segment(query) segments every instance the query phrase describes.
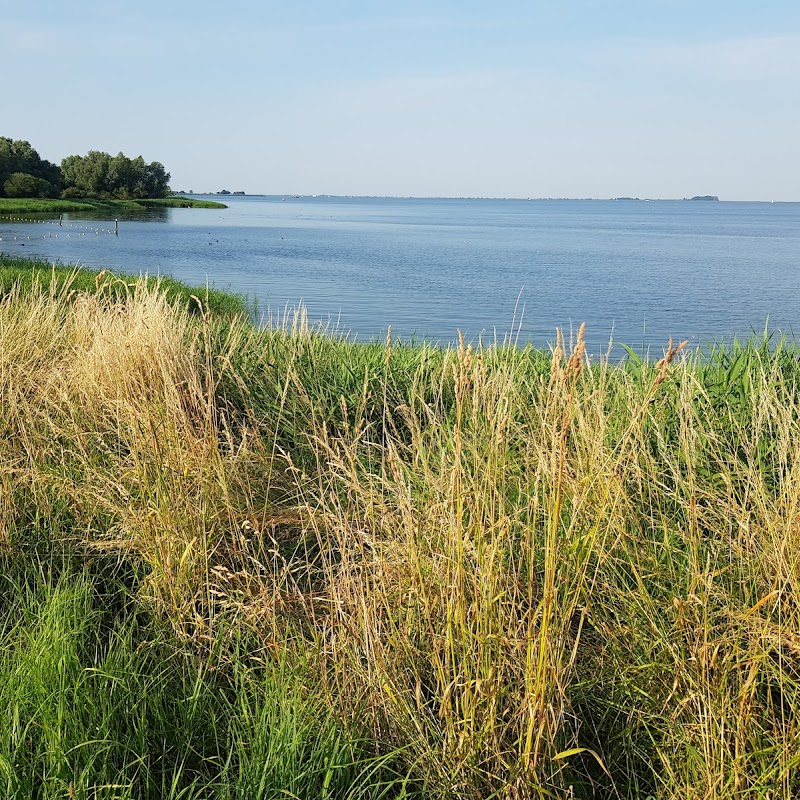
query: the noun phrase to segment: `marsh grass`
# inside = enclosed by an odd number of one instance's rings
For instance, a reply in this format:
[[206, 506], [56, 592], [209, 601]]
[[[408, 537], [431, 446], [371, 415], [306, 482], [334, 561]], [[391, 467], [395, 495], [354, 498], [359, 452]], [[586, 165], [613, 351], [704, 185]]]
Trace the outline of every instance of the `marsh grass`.
[[[13, 291], [25, 296], [35, 293], [58, 294], [66, 287], [75, 294], [96, 292], [102, 287], [105, 293], [118, 299], [124, 299], [137, 282], [138, 276], [104, 270], [100, 279], [96, 271], [35, 258], [19, 257], [0, 253], [0, 298]], [[176, 279], [166, 276], [148, 276], [147, 280], [150, 286], [157, 286], [170, 302], [181, 301], [193, 316], [200, 314], [204, 309], [219, 318], [230, 318], [240, 316], [251, 317], [254, 312], [253, 306], [245, 297], [207, 287], [191, 287]]]
[[202, 200], [180, 196], [164, 198], [119, 200], [111, 199], [85, 198], [59, 199], [37, 198], [0, 198], [0, 215], [12, 215], [30, 213], [51, 213], [93, 211], [138, 211], [144, 209], [160, 207], [217, 209], [228, 208], [225, 204], [216, 201]]
[[[670, 343], [660, 361], [587, 359], [582, 334], [549, 352], [507, 346], [436, 348], [393, 341], [357, 345], [308, 327], [301, 313], [281, 327], [258, 330], [242, 318], [219, 320], [204, 303], [199, 316], [142, 279], [118, 292], [100, 281], [90, 294], [53, 283], [43, 292], [10, 291], [0, 302], [0, 545], [9, 565], [35, 544], [77, 559], [83, 577], [68, 584], [38, 579], [17, 590], [4, 635], [6, 697], [30, 696], [27, 729], [51, 737], [14, 773], [26, 788], [46, 774], [85, 788], [96, 775], [122, 786], [118, 796], [276, 797], [265, 787], [284, 786], [296, 796], [570, 797], [787, 798], [800, 794], [800, 613], [796, 602], [800, 564], [800, 457], [799, 351], [792, 341], [756, 341], [695, 353]], [[67, 745], [57, 737], [73, 683], [93, 679], [111, 644], [77, 648], [70, 641], [95, 641], [101, 617], [127, 653], [104, 692], [136, 719], [137, 681], [163, 680], [165, 697], [196, 698], [198, 717], [153, 703], [158, 725], [172, 724], [171, 734], [137, 739], [145, 723], [115, 728], [97, 751], [76, 742], [101, 723], [77, 716]], [[125, 565], [125, 610], [109, 621], [87, 599], [111, 563]], [[37, 671], [20, 667], [38, 642], [60, 642], [61, 656], [36, 655]], [[155, 651], [130, 640], [134, 620], [144, 620]], [[46, 701], [18, 680], [56, 681]], [[10, 764], [19, 751], [5, 733]]]

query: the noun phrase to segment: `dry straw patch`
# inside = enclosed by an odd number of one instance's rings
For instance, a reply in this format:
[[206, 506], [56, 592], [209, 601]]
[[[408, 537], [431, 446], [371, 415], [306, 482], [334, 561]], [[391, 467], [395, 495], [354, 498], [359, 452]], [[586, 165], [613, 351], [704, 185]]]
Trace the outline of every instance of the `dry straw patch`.
[[[143, 558], [151, 566], [150, 593], [182, 625], [205, 630], [209, 622], [199, 609], [209, 609], [207, 571], [220, 529], [228, 523], [229, 505], [226, 499], [229, 478], [236, 473], [236, 454], [225, 451], [225, 436], [213, 399], [213, 378], [206, 362], [209, 327], [191, 325], [186, 310], [168, 303], [161, 292], [141, 279], [119, 300], [110, 296], [99, 282], [97, 293], [52, 292], [27, 298], [8, 297], [0, 309], [4, 423], [8, 432], [3, 472], [20, 487], [25, 485], [42, 511], [67, 506], [83, 527], [86, 545], [121, 548]], [[3, 491], [6, 505], [12, 492]]]
[[[368, 441], [365, 424], [337, 439], [320, 430], [320, 490], [308, 498], [323, 552], [336, 555], [327, 563], [332, 610], [325, 642], [334, 694], [354, 698], [375, 710], [376, 731], [408, 741], [437, 773], [437, 782], [461, 794], [482, 796], [502, 785], [513, 796], [529, 796], [561, 786], [562, 763], [579, 744], [578, 729], [567, 698], [581, 635], [596, 579], [591, 560], [614, 537], [620, 485], [613, 468], [613, 454], [580, 435], [603, 421], [598, 392], [576, 390], [583, 371], [583, 329], [566, 361], [557, 347], [551, 372], [522, 385], [508, 364], [487, 364], [488, 354], [462, 346], [448, 356], [444, 371], [451, 376], [455, 407], [431, 405], [415, 395], [403, 412], [410, 441], [395, 435], [380, 443]], [[357, 464], [367, 458], [381, 466], [366, 476]]]

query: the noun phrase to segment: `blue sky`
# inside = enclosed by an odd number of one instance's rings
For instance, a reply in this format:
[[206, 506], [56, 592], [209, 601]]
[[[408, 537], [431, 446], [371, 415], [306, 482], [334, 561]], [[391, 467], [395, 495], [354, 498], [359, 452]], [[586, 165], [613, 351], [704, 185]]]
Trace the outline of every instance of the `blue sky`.
[[588, 0], [373, 2], [142, 0], [137, 2], [39, 0], [2, 9], [0, 32], [4, 58], [0, 134], [28, 140], [49, 160], [97, 149], [161, 160], [172, 173], [172, 188], [273, 193], [484, 196], [671, 197], [711, 193], [726, 199], [800, 199], [800, 3], [795, 0]]

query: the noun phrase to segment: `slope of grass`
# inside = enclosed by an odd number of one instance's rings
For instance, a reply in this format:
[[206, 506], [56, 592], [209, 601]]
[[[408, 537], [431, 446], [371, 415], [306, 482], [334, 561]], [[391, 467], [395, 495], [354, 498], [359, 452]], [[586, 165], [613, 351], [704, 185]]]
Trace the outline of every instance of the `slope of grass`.
[[[117, 298], [125, 297], [138, 278], [134, 276], [106, 271], [102, 273], [84, 268], [70, 267], [37, 259], [17, 257], [0, 253], [0, 297], [16, 292], [28, 296], [34, 293], [63, 295], [96, 292], [102, 288], [109, 296]], [[238, 295], [205, 287], [191, 287], [169, 276], [148, 277], [148, 285], [159, 287], [170, 301], [180, 301], [195, 315], [205, 310], [221, 318], [230, 318], [249, 315], [250, 310], [245, 299]]]
[[204, 200], [182, 196], [172, 196], [167, 198], [142, 199], [133, 201], [142, 207], [148, 208], [157, 207], [188, 208], [221, 209], [229, 208], [226, 204], [216, 201]]
[[[102, 780], [111, 796], [222, 797], [347, 796], [658, 798], [792, 798], [800, 795], [800, 493], [800, 349], [792, 342], [753, 341], [695, 354], [671, 345], [656, 364], [632, 358], [618, 365], [586, 359], [581, 338], [548, 354], [534, 349], [407, 346], [394, 341], [360, 346], [309, 329], [300, 314], [282, 328], [258, 330], [245, 320], [189, 315], [188, 307], [141, 279], [119, 290], [102, 283], [90, 293], [12, 289], [0, 302], [0, 579], [12, 611], [2, 631], [0, 773], [23, 791], [97, 791]], [[68, 578], [49, 577], [52, 563], [70, 564]], [[14, 564], [40, 565], [22, 581]], [[101, 600], [121, 581], [119, 600]]]
[[219, 209], [228, 208], [225, 204], [214, 201], [177, 197], [130, 200], [123, 200], [83, 198], [67, 199], [32, 198], [0, 198], [0, 215], [12, 215], [28, 213], [39, 213], [82, 212], [100, 211], [107, 212], [119, 210], [130, 211], [159, 207]]

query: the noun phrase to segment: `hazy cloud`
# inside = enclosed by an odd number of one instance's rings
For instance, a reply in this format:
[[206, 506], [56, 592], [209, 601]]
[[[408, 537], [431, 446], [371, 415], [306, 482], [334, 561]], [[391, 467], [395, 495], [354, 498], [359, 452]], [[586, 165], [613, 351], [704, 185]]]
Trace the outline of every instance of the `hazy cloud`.
[[690, 43], [676, 42], [664, 43], [648, 41], [636, 42], [633, 47], [639, 58], [647, 63], [664, 69], [695, 72], [701, 70], [711, 76], [722, 79], [743, 80], [766, 80], [777, 77], [783, 79], [800, 75], [800, 35], [765, 36], [717, 41]]

